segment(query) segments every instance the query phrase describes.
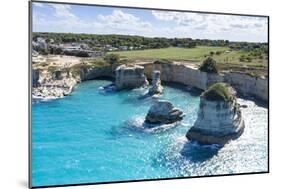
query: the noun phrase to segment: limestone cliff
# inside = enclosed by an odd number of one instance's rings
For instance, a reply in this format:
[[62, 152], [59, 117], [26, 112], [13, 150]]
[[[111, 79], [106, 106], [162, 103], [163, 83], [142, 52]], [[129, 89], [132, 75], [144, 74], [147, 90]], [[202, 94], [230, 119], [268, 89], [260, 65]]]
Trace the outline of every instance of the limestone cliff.
[[244, 96], [249, 96], [257, 98], [261, 100], [268, 101], [268, 78], [255, 77], [248, 75], [244, 73], [232, 72], [227, 72], [216, 74], [211, 74], [204, 72], [202, 72], [195, 67], [179, 63], [168, 63], [160, 64], [146, 63], [140, 64], [144, 67], [146, 76], [150, 79], [152, 74], [153, 70], [159, 70], [161, 73], [161, 80], [163, 81], [180, 83], [185, 85], [189, 85], [195, 87], [199, 89], [206, 90], [210, 86], [215, 83], [220, 82], [224, 82], [229, 84], [234, 87], [235, 90], [240, 94]]

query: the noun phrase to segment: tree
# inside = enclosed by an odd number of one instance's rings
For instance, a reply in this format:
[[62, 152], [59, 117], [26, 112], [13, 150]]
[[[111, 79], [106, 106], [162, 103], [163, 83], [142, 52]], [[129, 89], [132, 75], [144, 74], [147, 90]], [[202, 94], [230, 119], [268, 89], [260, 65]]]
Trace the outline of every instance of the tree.
[[115, 64], [119, 62], [120, 58], [121, 57], [117, 54], [109, 54], [105, 56], [104, 59], [105, 61], [112, 65], [113, 64]]
[[246, 60], [246, 56], [245, 55], [241, 55], [239, 58], [240, 63], [241, 62], [244, 62]]
[[209, 57], [208, 58], [204, 60], [202, 64], [200, 65], [199, 70], [204, 72], [211, 73], [218, 73], [218, 69], [216, 63], [216, 62], [213, 58]]

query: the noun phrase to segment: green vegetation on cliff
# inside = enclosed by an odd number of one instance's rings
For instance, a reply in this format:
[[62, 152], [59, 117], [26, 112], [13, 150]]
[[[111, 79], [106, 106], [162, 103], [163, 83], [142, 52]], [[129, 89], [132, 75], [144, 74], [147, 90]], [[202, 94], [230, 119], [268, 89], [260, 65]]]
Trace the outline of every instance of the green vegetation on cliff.
[[232, 88], [228, 85], [225, 83], [216, 83], [211, 86], [204, 92], [203, 92], [202, 96], [206, 99], [210, 101], [224, 101], [228, 102], [233, 101], [234, 97], [233, 95]]
[[108, 63], [112, 65], [112, 64], [116, 64], [119, 63], [120, 59], [120, 56], [117, 54], [107, 54], [104, 58], [104, 60]]
[[204, 60], [202, 64], [199, 66], [199, 70], [204, 72], [211, 73], [218, 73], [218, 69], [216, 63], [216, 62], [213, 58], [209, 57], [208, 58]]

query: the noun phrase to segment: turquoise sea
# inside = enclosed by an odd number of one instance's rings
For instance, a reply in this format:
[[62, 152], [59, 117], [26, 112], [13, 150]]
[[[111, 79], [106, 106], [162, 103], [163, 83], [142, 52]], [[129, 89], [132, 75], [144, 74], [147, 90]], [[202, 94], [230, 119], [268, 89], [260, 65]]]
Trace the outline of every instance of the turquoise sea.
[[138, 99], [141, 95], [145, 93], [147, 89], [139, 89], [114, 93], [106, 93], [99, 88], [111, 82], [106, 80], [94, 80], [80, 83], [71, 95], [60, 99], [48, 101], [33, 101], [32, 106], [32, 178], [33, 186], [55, 185], [119, 181], [194, 176], [256, 172], [267, 171], [268, 158], [267, 139], [267, 108], [256, 105], [253, 101], [238, 99], [243, 104], [247, 104], [248, 108], [243, 109], [246, 125], [243, 135], [238, 139], [229, 143], [222, 148], [215, 145], [201, 145], [186, 140], [185, 135], [196, 119], [199, 106], [199, 98], [200, 92], [189, 88], [176, 85], [165, 85], [164, 95], [160, 98], [169, 100], [176, 106], [182, 109], [186, 115], [183, 121], [175, 127], [162, 130], [147, 130], [142, 125], [146, 114], [155, 99]]

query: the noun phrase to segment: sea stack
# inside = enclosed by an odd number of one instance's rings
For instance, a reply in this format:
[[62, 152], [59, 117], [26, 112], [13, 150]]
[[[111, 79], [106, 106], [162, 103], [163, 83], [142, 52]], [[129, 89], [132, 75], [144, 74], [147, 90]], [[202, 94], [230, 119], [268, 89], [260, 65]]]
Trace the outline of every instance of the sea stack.
[[117, 90], [126, 89], [131, 89], [140, 87], [148, 85], [148, 82], [146, 77], [144, 74], [144, 67], [137, 65], [122, 65], [118, 67], [117, 67], [115, 71], [116, 71], [116, 77], [115, 84], [117, 88]]
[[161, 72], [157, 70], [155, 70], [153, 71], [152, 80], [152, 85], [150, 89], [149, 90], [148, 94], [151, 95], [158, 95], [163, 93], [163, 86], [161, 84], [160, 76]]
[[209, 87], [201, 96], [200, 99], [200, 108], [198, 113], [198, 117], [193, 127], [187, 132], [186, 137], [190, 140], [194, 140], [204, 144], [217, 144], [224, 145], [229, 141], [237, 138], [243, 133], [244, 129], [244, 121], [240, 110], [239, 105], [236, 100], [235, 91], [232, 87], [224, 83], [217, 83]]
[[159, 100], [151, 106], [147, 114], [145, 119], [145, 123], [152, 124], [170, 124], [179, 121], [181, 121], [185, 115], [184, 114], [180, 109], [174, 107], [174, 106], [171, 102], [164, 100]]

